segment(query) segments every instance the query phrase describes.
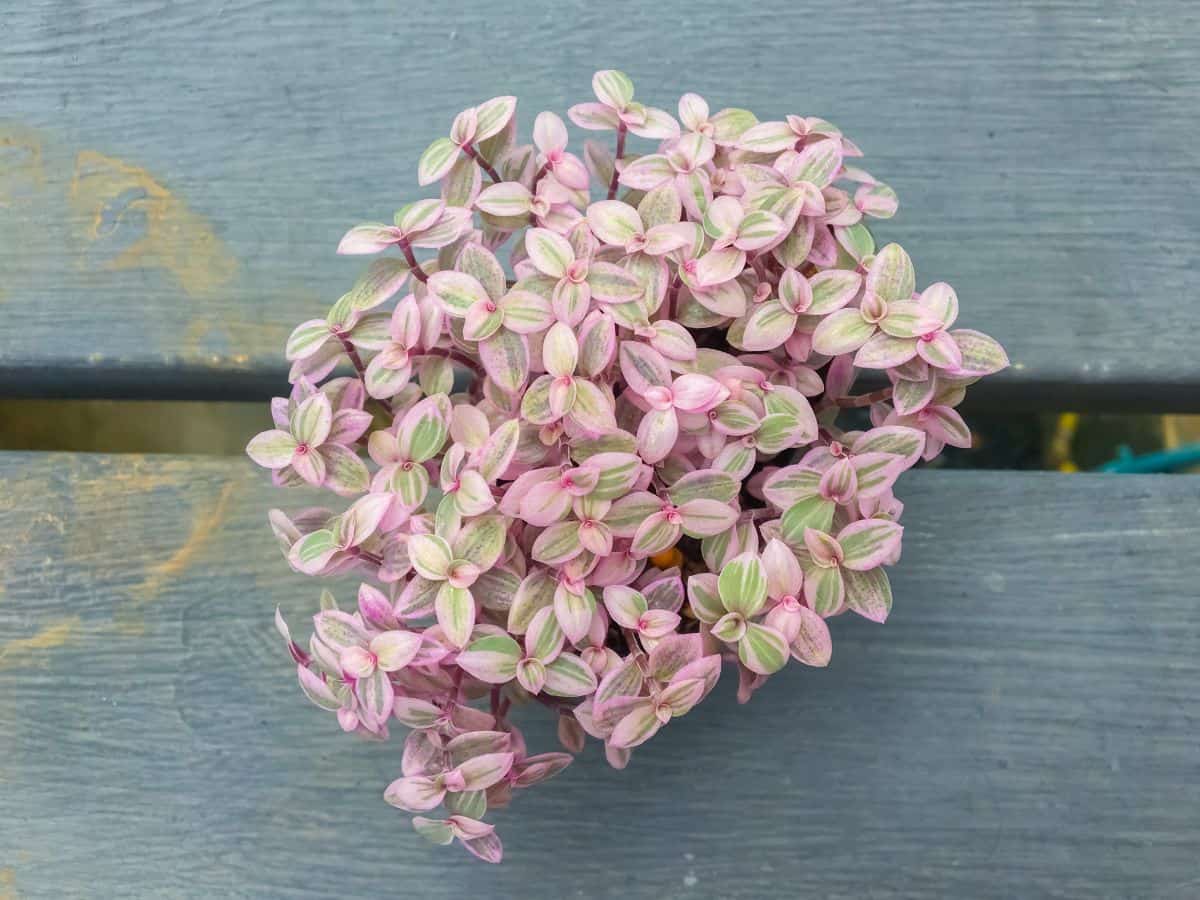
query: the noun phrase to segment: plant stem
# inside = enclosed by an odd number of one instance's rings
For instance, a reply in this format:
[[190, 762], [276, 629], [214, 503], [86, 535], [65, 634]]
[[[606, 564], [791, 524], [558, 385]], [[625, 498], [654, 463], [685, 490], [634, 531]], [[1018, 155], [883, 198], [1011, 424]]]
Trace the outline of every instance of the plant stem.
[[476, 375], [481, 377], [484, 375], [484, 371], [480, 365], [473, 360], [458, 351], [440, 348], [432, 348], [422, 351], [420, 355], [441, 357], [457, 363], [469, 369]]
[[415, 258], [411, 245], [407, 239], [401, 239], [399, 245], [406, 259], [415, 278], [425, 284], [428, 280], [428, 276]]
[[613, 172], [610, 181], [607, 197], [610, 200], [614, 198], [616, 194], [618, 182], [618, 174], [617, 162], [622, 158], [624, 154], [627, 129], [625, 124], [622, 120], [619, 124], [618, 128]]
[[870, 406], [874, 403], [885, 401], [891, 398], [893, 393], [893, 388], [889, 386], [866, 394], [836, 398], [835, 404], [841, 408], [854, 408]]
[[483, 159], [474, 146], [468, 143], [461, 146], [467, 155], [478, 163], [488, 175], [492, 179], [493, 183], [500, 183], [502, 179], [490, 163]]
[[358, 547], [354, 547], [348, 551], [351, 555], [377, 566], [382, 566], [383, 562], [383, 558], [378, 555], [362, 549]]
[[[338, 335], [338, 339], [361, 381], [365, 384], [365, 378], [366, 368], [357, 350], [346, 336]], [[394, 417], [394, 411], [388, 399], [374, 398], [383, 408], [389, 417]]]

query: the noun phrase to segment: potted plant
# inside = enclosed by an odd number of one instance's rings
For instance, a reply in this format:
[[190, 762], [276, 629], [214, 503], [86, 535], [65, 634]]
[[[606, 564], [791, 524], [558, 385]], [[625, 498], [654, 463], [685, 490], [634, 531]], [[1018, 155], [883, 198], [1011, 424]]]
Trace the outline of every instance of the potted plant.
[[[726, 665], [736, 670], [740, 701], [790, 661], [824, 667], [832, 654], [828, 619], [848, 611], [882, 623], [893, 603], [885, 568], [900, 558], [902, 528], [893, 486], [903, 470], [971, 439], [957, 408], [969, 384], [1008, 365], [1000, 344], [979, 332], [956, 328], [958, 297], [941, 281], [919, 290], [909, 255], [895, 243], [877, 249], [865, 221], [895, 214], [897, 195], [856, 163], [862, 152], [830, 122], [809, 116], [762, 122], [746, 109], [711, 110], [695, 93], [680, 98], [677, 115], [639, 103], [627, 75], [603, 70], [592, 79], [596, 99], [567, 111], [577, 127], [615, 134], [615, 150], [588, 140], [580, 157], [569, 151], [566, 123], [549, 111], [535, 117], [530, 145], [516, 141], [514, 97], [498, 97], [460, 113], [419, 159], [418, 182], [441, 193], [403, 206], [391, 224], [361, 224], [344, 235], [339, 253], [380, 255], [326, 316], [298, 325], [287, 344], [292, 393], [271, 403], [276, 427], [253, 438], [246, 451], [283, 487], [315, 486], [338, 498], [336, 506], [269, 515], [291, 567], [310, 576], [353, 575], [363, 579], [352, 610], [325, 591], [306, 646], [276, 613], [305, 694], [349, 732], [385, 740], [396, 722], [409, 728], [385, 801], [414, 814], [415, 830], [435, 843], [458, 843], [483, 860], [499, 862], [502, 844], [484, 815], [564, 768], [589, 735], [603, 742], [611, 765], [624, 768], [634, 749], [704, 700]], [[533, 701], [557, 716], [562, 752], [531, 752], [509, 710]], [[881, 388], [853, 394], [858, 373], [870, 372]], [[648, 143], [640, 156], [627, 147], [631, 135]]]

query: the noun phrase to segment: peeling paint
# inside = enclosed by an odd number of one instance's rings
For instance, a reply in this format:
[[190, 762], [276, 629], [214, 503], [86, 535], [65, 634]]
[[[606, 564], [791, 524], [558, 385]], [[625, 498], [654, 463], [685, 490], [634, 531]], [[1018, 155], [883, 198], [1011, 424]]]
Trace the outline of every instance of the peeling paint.
[[82, 238], [88, 245], [107, 244], [113, 248], [113, 254], [102, 266], [111, 269], [161, 268], [171, 273], [189, 298], [209, 296], [235, 277], [238, 260], [218, 236], [207, 219], [191, 210], [147, 170], [90, 149], [78, 152], [68, 200], [84, 231]]
[[5, 122], [0, 127], [0, 209], [30, 201], [45, 187], [45, 175], [42, 139], [36, 130], [15, 122]]
[[158, 599], [164, 587], [179, 577], [192, 564], [203, 547], [227, 516], [229, 504], [236, 486], [236, 482], [229, 482], [222, 489], [212, 508], [195, 519], [192, 529], [187, 538], [168, 559], [148, 569], [145, 579], [131, 589], [129, 598], [116, 609], [115, 614], [118, 630], [128, 634], [139, 634], [144, 632], [144, 624], [140, 611], [142, 607]]

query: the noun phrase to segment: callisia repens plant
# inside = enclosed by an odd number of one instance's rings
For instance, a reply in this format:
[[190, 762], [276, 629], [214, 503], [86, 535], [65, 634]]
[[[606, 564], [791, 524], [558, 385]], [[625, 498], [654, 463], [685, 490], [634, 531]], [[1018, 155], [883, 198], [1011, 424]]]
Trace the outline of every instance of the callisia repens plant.
[[[1009, 364], [1001, 345], [981, 332], [957, 328], [958, 298], [946, 282], [918, 286], [912, 261], [897, 243], [878, 248], [865, 222], [896, 213], [897, 195], [856, 163], [862, 151], [827, 120], [796, 115], [769, 122], [686, 93], [672, 113], [637, 102], [628, 76], [605, 70], [593, 76], [594, 99], [567, 110], [576, 127], [612, 136], [569, 151], [567, 124], [551, 111], [535, 116], [531, 145], [516, 141], [514, 97], [497, 97], [460, 113], [419, 158], [418, 183], [440, 193], [402, 206], [391, 223], [350, 228], [337, 251], [379, 256], [325, 317], [299, 324], [286, 344], [292, 393], [271, 403], [275, 428], [256, 436], [246, 449], [280, 486], [324, 488], [335, 507], [270, 512], [271, 523], [292, 568], [307, 575], [361, 578], [353, 607], [325, 590], [306, 646], [276, 614], [304, 693], [348, 732], [383, 741], [397, 722], [409, 729], [385, 801], [410, 813], [420, 835], [497, 863], [503, 848], [486, 814], [564, 769], [589, 735], [601, 741], [612, 766], [702, 702], [726, 665], [736, 670], [741, 702], [790, 661], [824, 667], [832, 658], [828, 619], [847, 611], [883, 623], [894, 601], [885, 569], [901, 557], [901, 510], [892, 488], [901, 472], [971, 438], [957, 410], [969, 384]], [[536, 702], [555, 714], [562, 751], [531, 753], [510, 711]], [[883, 387], [853, 394], [860, 373]]]

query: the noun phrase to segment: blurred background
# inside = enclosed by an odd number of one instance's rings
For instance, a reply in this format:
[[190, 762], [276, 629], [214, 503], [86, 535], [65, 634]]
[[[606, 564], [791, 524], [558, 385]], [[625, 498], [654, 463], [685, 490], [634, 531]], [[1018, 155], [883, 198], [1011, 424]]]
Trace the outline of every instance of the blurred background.
[[[1078, 471], [1157, 472], [1200, 471], [1200, 416], [1051, 413], [1007, 413], [971, 408], [969, 399], [963, 411], [974, 432], [975, 447], [966, 451], [948, 447], [932, 466], [954, 468]], [[212, 455], [239, 455], [252, 435], [271, 426], [267, 403], [0, 399], [0, 450], [21, 450], [93, 452], [190, 453]]]

